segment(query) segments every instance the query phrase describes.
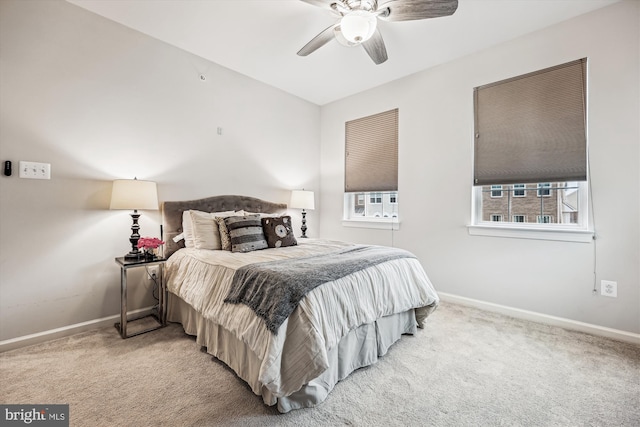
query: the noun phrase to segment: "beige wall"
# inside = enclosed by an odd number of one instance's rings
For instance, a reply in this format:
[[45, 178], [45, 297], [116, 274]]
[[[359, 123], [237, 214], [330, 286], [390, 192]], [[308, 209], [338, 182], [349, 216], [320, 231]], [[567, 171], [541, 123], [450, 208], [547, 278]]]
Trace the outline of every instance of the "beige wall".
[[[321, 175], [322, 237], [399, 246], [416, 252], [438, 291], [473, 299], [635, 333], [640, 332], [640, 138], [639, 41], [640, 1], [625, 1], [485, 50], [322, 107]], [[474, 87], [577, 59], [589, 58], [589, 139], [594, 207], [597, 237], [597, 284], [602, 279], [618, 281], [618, 299], [593, 296], [594, 244], [476, 236], [470, 236], [466, 227], [471, 221], [473, 98]], [[387, 110], [399, 107], [399, 201], [400, 231], [347, 228], [341, 223], [344, 161], [344, 122]]]
[[[113, 258], [128, 252], [131, 218], [126, 211], [108, 211], [112, 179], [135, 177], [157, 181], [160, 201], [190, 199], [219, 194], [242, 194], [288, 203], [291, 188], [319, 188], [319, 107], [83, 10], [64, 1], [25, 1], [1, 0], [0, 5], [0, 160], [14, 161], [14, 177], [0, 176], [0, 341], [105, 318], [119, 313], [119, 270]], [[18, 179], [17, 166], [20, 160], [51, 163], [52, 179], [48, 181]], [[134, 272], [132, 292], [132, 308], [148, 305], [146, 280]], [[142, 236], [159, 236], [159, 212], [144, 211], [141, 218]], [[308, 213], [309, 224], [318, 224], [317, 211]], [[318, 227], [311, 225], [308, 234], [316, 236]]]

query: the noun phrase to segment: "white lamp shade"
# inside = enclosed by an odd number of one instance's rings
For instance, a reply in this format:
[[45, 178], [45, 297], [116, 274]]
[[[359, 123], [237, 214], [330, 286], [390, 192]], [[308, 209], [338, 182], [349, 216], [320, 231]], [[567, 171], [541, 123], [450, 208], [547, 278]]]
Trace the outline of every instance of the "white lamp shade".
[[293, 190], [291, 195], [290, 208], [313, 210], [315, 208], [314, 199], [314, 191], [297, 190]]
[[371, 12], [363, 10], [357, 10], [347, 14], [341, 19], [340, 26], [342, 34], [350, 43], [361, 43], [369, 39], [375, 32], [377, 24], [377, 17]]
[[112, 194], [111, 198], [110, 209], [114, 209], [135, 210], [139, 209], [144, 210], [158, 210], [158, 204], [157, 187], [155, 182], [133, 179], [135, 180], [117, 180], [113, 181]]

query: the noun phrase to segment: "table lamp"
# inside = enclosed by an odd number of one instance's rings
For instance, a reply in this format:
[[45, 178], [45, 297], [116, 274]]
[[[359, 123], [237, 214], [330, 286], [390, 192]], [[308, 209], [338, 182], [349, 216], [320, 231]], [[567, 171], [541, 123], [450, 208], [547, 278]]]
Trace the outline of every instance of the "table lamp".
[[302, 209], [302, 228], [301, 226], [302, 234], [300, 237], [307, 238], [306, 233], [307, 228], [306, 223], [306, 214], [305, 209], [312, 210], [315, 208], [314, 201], [314, 191], [297, 190], [293, 190], [291, 195], [290, 208]]
[[140, 237], [138, 220], [140, 216], [137, 210], [158, 210], [158, 206], [157, 187], [155, 182], [142, 180], [138, 180], [134, 178], [133, 180], [117, 180], [113, 181], [110, 209], [134, 210], [131, 214], [133, 222], [131, 229], [132, 233], [129, 240], [132, 246], [131, 251], [123, 257], [127, 260], [134, 260], [142, 258], [144, 255], [137, 246]]

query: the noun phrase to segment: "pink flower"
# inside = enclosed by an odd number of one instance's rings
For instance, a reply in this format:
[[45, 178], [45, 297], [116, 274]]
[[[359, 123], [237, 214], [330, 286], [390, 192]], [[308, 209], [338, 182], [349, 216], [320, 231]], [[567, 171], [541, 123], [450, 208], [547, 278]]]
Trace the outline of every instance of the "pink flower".
[[154, 238], [148, 237], [141, 237], [138, 241], [137, 247], [141, 249], [143, 248], [146, 249], [155, 249], [164, 244], [165, 242], [157, 238], [153, 237]]

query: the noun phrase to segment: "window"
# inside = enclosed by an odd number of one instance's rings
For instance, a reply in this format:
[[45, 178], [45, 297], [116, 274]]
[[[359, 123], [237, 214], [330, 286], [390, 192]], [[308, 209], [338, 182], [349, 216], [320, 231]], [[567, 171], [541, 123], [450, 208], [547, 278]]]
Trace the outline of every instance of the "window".
[[[378, 192], [374, 193], [345, 193], [345, 203], [346, 211], [345, 218], [356, 220], [379, 219], [390, 218], [397, 218], [397, 192], [391, 192], [383, 193]], [[362, 203], [358, 203], [359, 200], [365, 201]]]
[[[497, 230], [518, 229], [512, 236], [540, 238], [540, 231], [554, 231], [546, 234], [560, 237], [565, 232], [577, 237], [566, 237], [571, 241], [590, 241], [588, 223], [587, 136], [587, 59], [583, 58], [575, 61], [474, 88], [474, 130], [473, 211], [470, 233], [488, 235], [510, 235], [503, 231], [482, 231], [483, 226]], [[533, 231], [528, 236], [522, 230]], [[495, 221], [501, 215], [504, 221]]]
[[351, 121], [345, 123], [345, 178], [344, 219], [348, 221], [391, 222], [398, 217], [398, 109], [388, 111]]
[[538, 183], [537, 186], [537, 196], [540, 197], [550, 197], [551, 195], [551, 183]]
[[503, 217], [502, 215], [498, 214], [492, 214], [491, 217], [491, 221], [494, 222], [501, 222]]
[[546, 224], [554, 222], [553, 221], [553, 219], [551, 215], [538, 215], [537, 218], [537, 223], [542, 223]]
[[535, 224], [560, 224], [574, 226], [578, 224], [578, 214], [584, 204], [580, 198], [582, 193], [581, 188], [581, 183], [575, 182], [561, 182], [559, 183], [545, 183], [531, 184], [529, 188], [537, 188], [536, 192], [526, 192], [526, 184], [507, 186], [503, 190], [504, 198], [494, 198], [493, 194], [495, 190], [493, 185], [480, 187], [480, 194], [476, 196], [479, 212], [484, 212], [479, 221], [498, 222], [504, 219], [496, 220], [496, 217], [507, 218], [513, 218], [516, 214], [525, 217], [524, 221], [514, 219], [510, 222], [527, 222], [526, 218], [536, 219]]
[[526, 185], [524, 184], [513, 184], [513, 196], [516, 197], [526, 197]]

